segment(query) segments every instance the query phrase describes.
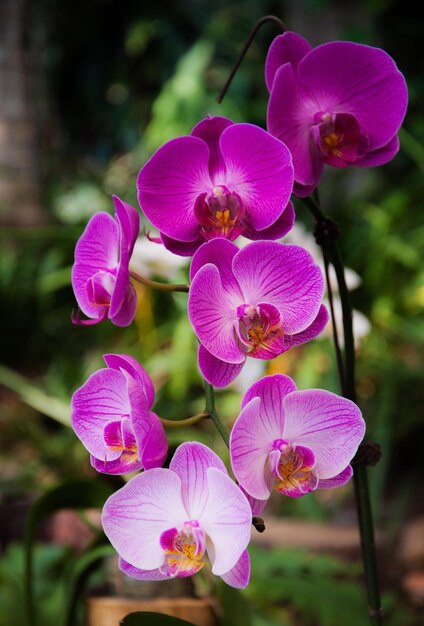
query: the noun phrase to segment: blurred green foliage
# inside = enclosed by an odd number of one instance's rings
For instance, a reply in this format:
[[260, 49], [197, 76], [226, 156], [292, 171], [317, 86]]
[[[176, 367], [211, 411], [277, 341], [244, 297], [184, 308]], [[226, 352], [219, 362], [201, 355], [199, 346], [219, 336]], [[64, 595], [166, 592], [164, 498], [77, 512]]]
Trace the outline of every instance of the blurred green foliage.
[[[57, 481], [93, 475], [86, 454], [70, 430], [65, 427], [71, 393], [101, 364], [103, 352], [127, 352], [140, 360], [153, 378], [157, 391], [155, 412], [169, 419], [181, 419], [204, 409], [202, 385], [196, 366], [196, 340], [187, 321], [184, 295], [139, 291], [140, 304], [134, 325], [124, 331], [106, 323], [93, 327], [73, 327], [69, 320], [75, 304], [69, 282], [75, 242], [91, 214], [100, 210], [112, 211], [110, 195], [115, 193], [137, 206], [135, 182], [140, 167], [164, 141], [189, 131], [208, 112], [265, 126], [267, 95], [263, 79], [263, 64], [267, 48], [276, 31], [271, 24], [260, 30], [221, 107], [214, 100], [253, 23], [262, 15], [274, 12], [316, 44], [331, 38], [350, 39], [384, 47], [395, 58], [408, 81], [411, 105], [401, 135], [402, 150], [392, 163], [376, 170], [328, 170], [320, 187], [323, 208], [342, 226], [341, 247], [346, 264], [360, 274], [362, 285], [352, 293], [354, 307], [370, 318], [371, 332], [359, 343], [357, 369], [358, 394], [368, 427], [368, 436], [382, 443], [383, 461], [369, 472], [376, 520], [395, 538], [403, 521], [423, 512], [419, 504], [423, 488], [416, 480], [424, 453], [423, 394], [424, 300], [424, 223], [422, 219], [424, 190], [424, 71], [417, 51], [421, 46], [421, 27], [412, 0], [357, 0], [349, 5], [330, 0], [278, 3], [267, 0], [208, 3], [204, 0], [163, 1], [158, 3], [106, 0], [40, 0], [36, 17], [43, 26], [45, 39], [44, 68], [48, 125], [40, 157], [43, 164], [46, 224], [30, 230], [2, 229], [0, 236], [0, 322], [3, 327], [0, 378], [2, 407], [0, 429], [1, 496], [4, 501], [42, 491]], [[362, 598], [356, 567], [330, 558], [297, 553], [268, 552], [253, 550], [253, 582], [240, 597], [252, 607], [254, 626], [279, 626], [351, 624], [362, 625]], [[338, 392], [333, 349], [328, 339], [293, 350], [270, 367], [293, 376], [300, 387], [315, 386]], [[353, 519], [350, 489], [337, 490], [331, 500], [312, 495], [295, 502], [275, 501], [273, 512], [319, 520], [332, 518]], [[21, 552], [14, 546], [0, 558], [0, 615], [19, 605]], [[226, 459], [226, 449], [209, 423], [203, 423], [196, 429], [169, 429], [171, 448], [190, 438], [209, 443]], [[408, 626], [412, 623], [399, 596], [396, 571], [385, 580], [390, 626]], [[66, 553], [58, 548], [39, 548], [39, 587], [51, 585]], [[229, 426], [237, 415], [241, 394], [236, 387], [218, 393], [218, 409]], [[60, 583], [45, 595], [46, 626], [64, 599]], [[297, 218], [310, 232], [314, 224], [303, 206], [297, 202]], [[176, 282], [187, 280], [187, 268], [182, 268]], [[383, 558], [391, 562], [390, 548]]]

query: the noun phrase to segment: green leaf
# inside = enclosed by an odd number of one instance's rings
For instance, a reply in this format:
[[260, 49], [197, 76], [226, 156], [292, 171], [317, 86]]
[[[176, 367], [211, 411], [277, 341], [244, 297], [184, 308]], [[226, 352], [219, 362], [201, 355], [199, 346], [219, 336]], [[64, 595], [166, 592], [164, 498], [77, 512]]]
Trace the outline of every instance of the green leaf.
[[108, 544], [104, 545], [98, 545], [79, 557], [74, 564], [67, 586], [68, 591], [66, 608], [64, 612], [64, 626], [73, 626], [76, 621], [75, 614], [78, 600], [82, 590], [89, 576], [101, 563], [104, 559], [117, 553], [111, 545]]
[[19, 374], [0, 364], [0, 384], [16, 392], [24, 403], [47, 416], [52, 418], [64, 425], [70, 427], [70, 409], [69, 404], [50, 396], [41, 390], [35, 385]]
[[113, 492], [112, 487], [99, 480], [76, 480], [61, 485], [43, 494], [34, 504], [31, 509], [26, 523], [24, 543], [25, 553], [25, 579], [24, 583], [26, 607], [28, 626], [35, 626], [37, 622], [36, 610], [33, 597], [33, 576], [32, 567], [34, 542], [37, 530], [42, 522], [53, 513], [64, 508], [82, 509], [96, 507], [102, 507], [105, 501]]
[[128, 615], [120, 622], [121, 626], [195, 626], [190, 622], [174, 617], [154, 612], [135, 612]]

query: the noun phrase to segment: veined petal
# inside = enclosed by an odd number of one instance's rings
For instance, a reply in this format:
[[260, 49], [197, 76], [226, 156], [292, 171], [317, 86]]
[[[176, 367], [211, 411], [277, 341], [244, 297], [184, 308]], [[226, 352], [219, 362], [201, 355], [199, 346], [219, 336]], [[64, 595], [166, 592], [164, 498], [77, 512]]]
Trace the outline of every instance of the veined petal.
[[257, 231], [250, 226], [248, 226], [242, 234], [247, 238], [253, 240], [261, 240], [265, 239], [274, 240], [279, 239], [286, 235], [293, 227], [295, 220], [295, 214], [293, 205], [290, 200], [286, 208], [278, 219], [272, 225], [265, 229]]
[[275, 414], [262, 411], [262, 402], [260, 397], [253, 397], [243, 408], [233, 427], [230, 437], [230, 452], [232, 469], [237, 480], [246, 492], [257, 499], [266, 500], [270, 494], [266, 465], [269, 453], [272, 449], [274, 440], [281, 438], [280, 422], [282, 417], [278, 418]]
[[292, 335], [286, 334], [285, 337], [285, 351], [293, 347], [307, 342], [314, 338], [323, 331], [327, 324], [329, 319], [329, 315], [325, 306], [321, 305], [316, 317], [310, 325], [304, 330], [298, 333]]
[[235, 588], [243, 589], [247, 587], [250, 577], [250, 560], [249, 555], [247, 550], [244, 551], [235, 566], [225, 574], [221, 575], [222, 580], [227, 584]]
[[226, 185], [232, 192], [236, 192], [241, 199], [246, 212], [247, 220], [255, 230], [262, 230], [272, 225], [280, 216], [289, 202], [293, 187], [293, 170], [291, 154], [286, 146], [280, 141], [259, 127], [250, 124], [240, 123], [226, 128], [221, 135], [220, 144], [227, 171]]
[[127, 484], [112, 495], [106, 502], [103, 509], [102, 518], [103, 528], [112, 545], [123, 559], [135, 567], [144, 570], [153, 570], [159, 568], [163, 561], [163, 551], [160, 544], [160, 537], [163, 532], [171, 528], [181, 527], [188, 518], [181, 497], [181, 480], [177, 474], [169, 470], [161, 468], [154, 468], [133, 478]]
[[197, 196], [204, 192], [212, 191], [212, 184], [208, 170], [209, 150], [206, 143], [198, 137], [189, 136], [174, 139], [163, 145], [151, 158], [140, 171], [137, 182], [139, 203], [143, 211], [152, 224], [168, 237], [187, 242], [196, 240], [198, 231], [198, 224], [194, 214], [193, 209]]
[[125, 559], [119, 558], [119, 568], [123, 573], [132, 578], [140, 580], [150, 581], [154, 581], [169, 580], [169, 576], [161, 572], [159, 568], [151, 570], [142, 570], [135, 567], [124, 560]]
[[149, 416], [150, 422], [150, 429], [148, 435], [144, 441], [144, 445], [141, 452], [141, 458], [144, 469], [149, 469], [162, 466], [168, 453], [168, 446], [164, 428], [158, 416], [151, 411]]
[[239, 374], [243, 368], [245, 361], [238, 363], [229, 363], [221, 360], [214, 356], [201, 344], [200, 344], [198, 352], [198, 363], [201, 374], [209, 384], [219, 388], [228, 386]]
[[208, 351], [218, 358], [231, 363], [239, 363], [244, 362], [245, 358], [244, 354], [237, 343], [234, 332], [235, 311], [227, 293], [222, 286], [218, 268], [211, 264], [206, 264], [195, 275], [191, 284], [188, 299], [188, 312], [191, 323], [198, 338]]
[[368, 167], [373, 167], [383, 165], [392, 160], [399, 150], [400, 145], [398, 136], [396, 134], [385, 146], [367, 153], [365, 156], [355, 161], [355, 166]]
[[220, 146], [220, 137], [225, 128], [235, 123], [224, 117], [217, 116], [215, 117], [207, 117], [196, 125], [192, 130], [191, 135], [201, 138], [207, 145], [209, 149], [209, 171], [212, 182], [221, 181], [225, 180], [226, 173], [226, 169]]
[[119, 243], [119, 233], [117, 223], [109, 214], [102, 212], [96, 214], [90, 219], [84, 232], [78, 241], [75, 250], [75, 262], [72, 269], [72, 284], [75, 296], [79, 307], [84, 314], [92, 318], [100, 318], [103, 312], [102, 307], [97, 306], [90, 301], [87, 292], [87, 282], [99, 271], [114, 272], [118, 263]]
[[115, 370], [101, 369], [91, 375], [84, 385], [77, 390], [73, 395], [71, 403], [72, 410], [71, 415], [72, 426], [76, 434], [90, 453], [99, 460], [113, 460], [120, 456], [121, 452], [113, 451], [106, 447], [103, 435], [104, 428], [107, 423], [119, 420], [130, 414], [130, 408], [125, 377], [121, 372]]
[[316, 459], [315, 470], [320, 480], [333, 478], [345, 469], [353, 457], [364, 435], [365, 429], [365, 424], [358, 407], [351, 401], [324, 390], [313, 390], [298, 391], [288, 395], [283, 400], [285, 419], [283, 438], [291, 444], [306, 446], [312, 450]]
[[317, 316], [324, 291], [324, 283], [321, 271], [307, 251], [300, 247], [269, 241], [257, 241], [243, 248], [235, 257], [233, 261], [233, 271], [244, 295], [244, 302], [253, 305], [263, 302], [273, 304], [282, 314], [284, 332], [288, 334], [298, 333], [306, 329]]
[[123, 370], [130, 374], [134, 379], [138, 380], [145, 393], [148, 404], [148, 408], [150, 409], [154, 402], [155, 394], [153, 384], [149, 376], [145, 370], [135, 358], [129, 355], [121, 354], [105, 354], [103, 357], [108, 367], [117, 370]]
[[112, 322], [116, 325], [121, 327], [125, 327], [129, 325], [133, 320], [135, 316], [137, 301], [136, 291], [133, 286], [129, 282], [124, 298], [120, 304], [119, 308], [115, 315], [112, 316], [109, 310], [109, 317]]
[[190, 519], [200, 519], [203, 513], [208, 497], [208, 491], [207, 470], [212, 466], [226, 474], [228, 474], [225, 466], [221, 459], [208, 447], [198, 442], [187, 442], [180, 445], [177, 449], [170, 463], [170, 469], [180, 477], [182, 484], [182, 498]]
[[192, 256], [196, 251], [204, 242], [204, 238], [200, 236], [192, 241], [186, 241], [182, 242], [167, 236], [161, 233], [161, 239], [166, 249], [175, 254], [180, 256], [187, 257]]
[[[120, 200], [117, 196], [113, 196], [113, 199], [120, 230], [120, 241], [119, 262], [115, 285], [110, 304], [109, 318], [114, 318], [119, 312], [126, 297], [128, 301], [127, 293], [130, 287], [129, 262], [139, 230], [139, 216], [136, 210], [130, 205]], [[132, 302], [127, 301], [126, 305], [131, 307]]]
[[295, 182], [315, 188], [322, 173], [323, 165], [317, 151], [310, 141], [310, 130], [314, 121], [314, 115], [317, 111], [317, 106], [315, 102], [307, 100], [300, 91], [298, 81], [291, 63], [287, 63], [279, 68], [274, 79], [267, 111], [267, 128], [270, 133], [285, 143], [292, 154]]
[[314, 49], [302, 59], [298, 67], [299, 82], [304, 86], [306, 97], [315, 104], [317, 112], [344, 113], [353, 113], [358, 120], [361, 128], [368, 136], [370, 151], [383, 147], [397, 133], [406, 112], [407, 102], [407, 89], [405, 80], [391, 57], [381, 49], [356, 43], [339, 41], [323, 44]]
[[229, 299], [235, 307], [239, 304], [242, 299], [242, 294], [239, 285], [232, 272], [232, 260], [239, 250], [235, 244], [224, 238], [216, 238], [202, 245], [197, 251], [193, 257], [190, 269], [190, 280], [192, 280], [196, 274], [202, 267], [208, 263], [215, 265], [219, 272], [222, 288], [227, 292]]
[[311, 49], [309, 42], [295, 32], [286, 31], [285, 33], [276, 37], [271, 44], [266, 58], [265, 67], [265, 78], [268, 91], [271, 91], [275, 75], [280, 66], [290, 63], [295, 69], [300, 61]]
[[246, 392], [242, 400], [241, 406], [242, 410], [252, 398], [257, 397], [261, 398], [261, 413], [270, 425], [278, 422], [279, 433], [278, 437], [281, 437], [284, 425], [284, 417], [283, 398], [297, 389], [293, 380], [288, 376], [281, 374], [277, 374], [272, 376], [266, 376], [255, 382]]
[[319, 480], [318, 488], [334, 488], [345, 484], [349, 481], [353, 474], [353, 470], [351, 465], [348, 465], [344, 470], [337, 475], [331, 478], [327, 479]]
[[199, 523], [201, 527], [209, 537], [214, 546], [215, 556], [212, 566], [212, 572], [220, 577], [234, 567], [249, 543], [251, 531], [251, 510], [248, 501], [236, 484], [224, 473], [215, 467], [207, 468], [208, 498]]
[[140, 219], [138, 211], [131, 205], [123, 201], [118, 196], [114, 195], [112, 196], [117, 216], [121, 229], [121, 249], [123, 246], [131, 257], [135, 243], [139, 234], [140, 224]]

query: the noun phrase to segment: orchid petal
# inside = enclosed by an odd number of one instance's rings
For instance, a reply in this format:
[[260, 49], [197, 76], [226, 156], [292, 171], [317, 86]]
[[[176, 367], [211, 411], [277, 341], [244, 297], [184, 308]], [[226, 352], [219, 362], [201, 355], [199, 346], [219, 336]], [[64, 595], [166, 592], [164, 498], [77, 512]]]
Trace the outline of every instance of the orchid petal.
[[271, 44], [266, 58], [265, 67], [265, 78], [268, 91], [271, 91], [275, 75], [279, 67], [289, 62], [295, 69], [300, 61], [311, 49], [311, 45], [303, 37], [293, 32], [287, 31], [276, 37]]
[[207, 472], [208, 468], [213, 467], [227, 475], [226, 467], [220, 458], [209, 447], [197, 442], [187, 442], [180, 445], [177, 449], [170, 463], [170, 469], [180, 477], [182, 484], [182, 498], [189, 517], [189, 519], [201, 519], [208, 497], [208, 489]]
[[266, 239], [272, 240], [279, 239], [286, 235], [293, 227], [295, 220], [295, 214], [293, 205], [290, 200], [286, 208], [278, 219], [272, 225], [265, 229], [257, 231], [253, 229], [250, 225], [247, 226], [242, 235], [251, 240], [261, 240]]
[[285, 414], [285, 420], [283, 438], [292, 444], [306, 446], [311, 449], [316, 458], [315, 470], [320, 480], [332, 478], [344, 470], [353, 457], [364, 435], [365, 429], [365, 424], [358, 407], [351, 401], [324, 390], [304, 390], [290, 394], [284, 398], [283, 403]]
[[230, 301], [234, 302], [234, 306], [238, 305], [243, 297], [237, 281], [234, 277], [232, 270], [232, 260], [239, 250], [237, 246], [228, 240], [223, 238], [217, 238], [203, 244], [198, 250], [193, 257], [190, 269], [190, 280], [192, 280], [196, 274], [202, 267], [208, 263], [215, 265], [219, 271], [220, 278], [223, 289], [227, 292]]
[[241, 123], [230, 126], [224, 130], [221, 136], [220, 144], [227, 171], [226, 184], [232, 192], [236, 192], [241, 199], [247, 214], [248, 221], [255, 230], [262, 230], [272, 225], [280, 216], [289, 202], [293, 187], [293, 170], [291, 154], [288, 149], [283, 143], [260, 128], [250, 124]]
[[242, 487], [253, 497], [260, 500], [266, 500], [270, 494], [269, 482], [266, 472], [266, 465], [269, 453], [272, 449], [274, 440], [281, 438], [281, 430], [279, 421], [274, 413], [267, 413], [262, 410], [262, 402], [260, 397], [253, 397], [243, 408], [233, 427], [230, 437], [230, 452], [232, 469], [236, 478]]
[[257, 241], [243, 248], [236, 256], [233, 261], [233, 272], [243, 292], [245, 302], [254, 305], [260, 302], [266, 302], [275, 306], [281, 313], [283, 317], [283, 328], [285, 333], [290, 334], [298, 333], [306, 329], [315, 319], [319, 310], [324, 291], [324, 283], [321, 271], [307, 251], [300, 247], [269, 241]]
[[384, 51], [378, 48], [350, 42], [330, 42], [317, 47], [303, 58], [298, 67], [299, 82], [305, 87], [305, 97], [315, 108], [315, 112], [352, 113], [358, 119], [361, 129], [367, 135], [370, 150], [381, 148], [397, 133], [405, 115], [407, 104], [407, 89], [404, 77], [399, 71], [393, 59]]
[[141, 453], [141, 458], [144, 469], [147, 470], [156, 467], [162, 467], [168, 453], [168, 445], [164, 428], [158, 416], [151, 411], [149, 417], [150, 425], [150, 429], [143, 446]]
[[209, 384], [219, 388], [228, 386], [239, 374], [243, 368], [245, 360], [243, 362], [234, 364], [223, 361], [214, 356], [201, 344], [199, 347], [198, 356], [198, 363], [201, 374]]
[[119, 562], [119, 568], [123, 573], [132, 578], [139, 580], [152, 581], [156, 581], [169, 580], [169, 575], [162, 573], [159, 568], [151, 570], [144, 570], [137, 568], [126, 561], [120, 557]]
[[316, 317], [306, 329], [298, 333], [291, 335], [285, 334], [285, 351], [295, 346], [303, 344], [314, 338], [322, 332], [328, 323], [329, 317], [328, 311], [324, 305], [321, 305]]
[[325, 479], [320, 479], [318, 484], [318, 488], [333, 488], [338, 487], [345, 484], [349, 481], [353, 474], [353, 470], [351, 465], [348, 465], [344, 470], [337, 475], [331, 478]]
[[202, 139], [207, 145], [209, 149], [209, 172], [213, 184], [218, 184], [215, 182], [225, 177], [226, 171], [225, 163], [221, 152], [220, 143], [220, 137], [225, 128], [235, 123], [224, 117], [216, 116], [214, 117], [208, 117], [197, 124], [192, 130], [191, 135]]
[[104, 426], [109, 422], [119, 420], [130, 414], [130, 406], [127, 393], [127, 384], [123, 374], [115, 370], [101, 369], [91, 375], [84, 385], [77, 390], [73, 395], [71, 403], [72, 408], [71, 419], [72, 425], [75, 432], [89, 452], [99, 460], [112, 460], [118, 458], [122, 452], [113, 451], [106, 447], [103, 435]]
[[134, 379], [138, 380], [145, 393], [149, 409], [153, 405], [155, 394], [153, 384], [149, 376], [145, 370], [135, 358], [129, 355], [123, 354], [105, 354], [103, 357], [108, 367], [118, 370], [123, 370], [130, 374]]
[[398, 136], [396, 134], [385, 146], [367, 153], [365, 156], [355, 161], [355, 165], [363, 167], [373, 167], [383, 165], [391, 161], [399, 150], [400, 145]]
[[193, 212], [195, 201], [199, 194], [212, 190], [212, 184], [208, 170], [209, 150], [205, 142], [197, 137], [190, 136], [176, 138], [163, 145], [151, 158], [140, 171], [137, 182], [139, 203], [144, 213], [154, 226], [169, 237], [188, 242], [196, 240], [198, 231], [198, 224]]
[[192, 241], [184, 241], [182, 242], [167, 236], [161, 233], [161, 238], [162, 242], [166, 249], [175, 254], [181, 256], [188, 257], [193, 255], [196, 251], [204, 242], [204, 238], [200, 236]]
[[212, 568], [214, 574], [222, 576], [235, 566], [249, 543], [251, 531], [251, 510], [248, 501], [235, 483], [224, 473], [215, 467], [209, 467], [207, 471], [208, 497], [200, 522], [201, 527], [208, 536], [213, 544], [215, 552]]
[[123, 559], [135, 567], [144, 570], [153, 570], [159, 568], [163, 562], [163, 551], [160, 544], [160, 537], [163, 532], [174, 527], [181, 527], [187, 519], [187, 513], [184, 507], [181, 496], [181, 480], [177, 474], [169, 470], [161, 468], [154, 468], [132, 478], [126, 485], [109, 497], [104, 506], [102, 516], [102, 522], [103, 528], [112, 545]]
[[275, 76], [268, 106], [267, 117], [267, 127], [269, 132], [286, 144], [292, 155], [295, 181], [303, 185], [307, 185], [313, 188], [317, 185], [323, 169], [323, 164], [316, 149], [310, 142], [310, 130], [314, 120], [314, 114], [318, 111], [315, 103], [305, 100], [299, 88], [295, 73], [291, 64], [287, 63], [279, 68]]
[[224, 582], [232, 587], [242, 589], [246, 588], [249, 582], [250, 576], [250, 560], [249, 555], [247, 550], [244, 551], [234, 567], [224, 574], [220, 576]]
[[218, 358], [231, 363], [240, 363], [244, 361], [245, 357], [236, 340], [234, 332], [235, 311], [232, 305], [227, 292], [222, 288], [219, 272], [215, 265], [207, 264], [200, 269], [194, 277], [190, 287], [188, 302], [188, 312], [191, 323], [200, 341], [208, 351]]

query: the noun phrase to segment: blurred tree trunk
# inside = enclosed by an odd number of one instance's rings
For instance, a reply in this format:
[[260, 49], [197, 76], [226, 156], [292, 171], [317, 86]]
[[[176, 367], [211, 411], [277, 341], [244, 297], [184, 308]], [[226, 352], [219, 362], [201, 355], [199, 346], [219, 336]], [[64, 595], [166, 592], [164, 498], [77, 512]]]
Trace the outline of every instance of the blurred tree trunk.
[[[0, 225], [30, 226], [45, 221], [40, 201], [40, 162], [39, 135], [37, 126], [40, 108], [38, 89], [40, 80], [40, 71], [39, 55], [36, 48], [37, 27], [29, 13], [31, 0], [0, 0]], [[33, 3], [31, 10], [38, 4]]]

